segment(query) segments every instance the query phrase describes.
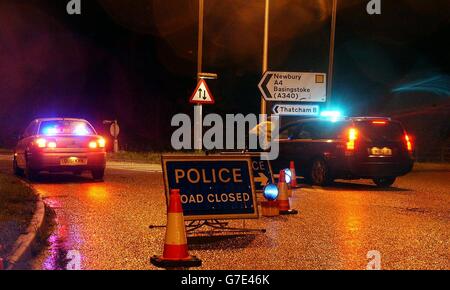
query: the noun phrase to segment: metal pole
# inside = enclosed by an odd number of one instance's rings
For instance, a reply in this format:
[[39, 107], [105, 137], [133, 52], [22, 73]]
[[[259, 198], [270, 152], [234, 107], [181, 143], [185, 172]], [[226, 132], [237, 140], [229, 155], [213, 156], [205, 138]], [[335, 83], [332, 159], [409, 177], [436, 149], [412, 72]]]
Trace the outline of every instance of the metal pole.
[[332, 97], [333, 75], [334, 61], [335, 39], [336, 30], [337, 4], [337, 0], [333, 0], [331, 26], [330, 47], [329, 56], [328, 81], [327, 92], [327, 104], [329, 108], [331, 103]]
[[117, 129], [118, 123], [116, 119], [114, 122], [114, 140], [113, 149], [114, 153], [118, 153], [119, 149], [119, 144], [117, 136]]
[[[270, 0], [265, 0], [265, 9], [264, 28], [264, 32], [263, 51], [262, 70], [262, 74], [264, 74], [268, 69], [268, 54], [269, 32], [269, 8]], [[261, 114], [266, 114], [267, 112], [267, 104], [265, 99], [261, 96]]]
[[[199, 0], [198, 28], [198, 42], [197, 65], [197, 82], [200, 81], [200, 75], [202, 72], [203, 45], [204, 8], [204, 0]], [[202, 140], [203, 136], [202, 131], [202, 106], [201, 104], [195, 105], [194, 110], [194, 150], [202, 150], [203, 146], [202, 145]]]
[[198, 25], [198, 43], [197, 64], [197, 81], [199, 81], [201, 77], [199, 77], [202, 72], [202, 68], [203, 48], [203, 36], [204, 16], [204, 0], [199, 0], [199, 4]]

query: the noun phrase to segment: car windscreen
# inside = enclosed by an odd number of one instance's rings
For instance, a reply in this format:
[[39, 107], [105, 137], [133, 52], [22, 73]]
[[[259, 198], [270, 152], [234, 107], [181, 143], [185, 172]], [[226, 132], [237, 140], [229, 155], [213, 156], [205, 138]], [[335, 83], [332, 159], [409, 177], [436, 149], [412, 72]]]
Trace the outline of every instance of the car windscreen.
[[53, 120], [51, 121], [43, 121], [40, 126], [39, 130], [39, 134], [46, 135], [81, 135], [79, 136], [88, 135], [94, 135], [95, 133], [94, 129], [86, 122], [82, 121], [70, 120]]
[[321, 120], [317, 121], [308, 121], [297, 124], [290, 125], [282, 129], [280, 135], [280, 139], [338, 139], [342, 138], [343, 130], [348, 126], [349, 122], [347, 121], [340, 121], [334, 122], [326, 120]]
[[365, 140], [370, 141], [398, 141], [403, 140], [404, 136], [404, 130], [402, 126], [396, 122], [382, 121], [361, 121], [355, 123], [361, 135]]

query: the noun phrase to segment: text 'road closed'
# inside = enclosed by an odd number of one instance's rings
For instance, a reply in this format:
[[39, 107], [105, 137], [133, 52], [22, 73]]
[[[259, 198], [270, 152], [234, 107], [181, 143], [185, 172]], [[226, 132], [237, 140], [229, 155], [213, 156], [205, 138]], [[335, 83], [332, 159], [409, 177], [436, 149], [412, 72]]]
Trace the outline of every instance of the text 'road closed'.
[[163, 156], [163, 166], [167, 193], [172, 189], [179, 189], [181, 193], [181, 199], [184, 215], [186, 220], [192, 220], [218, 218], [232, 219], [239, 218], [257, 218], [255, 201], [252, 170], [250, 158], [245, 156], [235, 157], [207, 156]]

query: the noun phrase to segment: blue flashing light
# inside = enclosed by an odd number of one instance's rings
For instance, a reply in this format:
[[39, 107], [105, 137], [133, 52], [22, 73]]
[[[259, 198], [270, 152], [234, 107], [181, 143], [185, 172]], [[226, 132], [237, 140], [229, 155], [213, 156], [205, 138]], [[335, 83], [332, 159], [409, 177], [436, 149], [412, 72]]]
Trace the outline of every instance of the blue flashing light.
[[265, 186], [263, 192], [264, 197], [269, 201], [273, 201], [277, 199], [279, 194], [279, 192], [278, 187], [274, 184], [269, 184]]
[[77, 125], [74, 130], [73, 133], [76, 135], [88, 135], [89, 133], [89, 131], [87, 129], [85, 125]]
[[55, 127], [47, 127], [42, 130], [42, 131], [44, 134], [45, 135], [56, 135], [58, 133], [58, 129]]
[[333, 111], [329, 110], [331, 111], [322, 111], [320, 114], [321, 117], [327, 118], [333, 122], [335, 122], [342, 118], [343, 116], [341, 112], [339, 111]]
[[285, 182], [288, 184], [290, 184], [292, 180], [292, 173], [290, 169], [288, 168], [283, 170], [285, 171]]
[[342, 117], [342, 113], [339, 111], [322, 111], [320, 115], [321, 117], [325, 117], [336, 118]]

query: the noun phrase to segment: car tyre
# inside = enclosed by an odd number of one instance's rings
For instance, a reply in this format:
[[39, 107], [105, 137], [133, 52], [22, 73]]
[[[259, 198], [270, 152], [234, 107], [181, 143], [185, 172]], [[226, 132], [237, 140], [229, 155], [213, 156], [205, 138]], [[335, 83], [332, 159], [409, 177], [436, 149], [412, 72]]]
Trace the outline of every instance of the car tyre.
[[95, 180], [102, 181], [104, 180], [105, 169], [103, 168], [101, 169], [96, 169], [91, 171], [93, 179]]
[[377, 187], [382, 188], [387, 188], [393, 185], [396, 180], [396, 177], [384, 177], [380, 178], [374, 178], [373, 181], [377, 186]]
[[30, 181], [36, 181], [38, 177], [39, 173], [39, 171], [35, 170], [32, 169], [27, 166], [26, 170], [25, 171], [25, 177]]
[[322, 158], [318, 158], [313, 161], [313, 162], [311, 166], [310, 175], [308, 179], [310, 180], [312, 184], [316, 185], [323, 186], [330, 184], [333, 180], [331, 176], [329, 167], [325, 160]]
[[24, 173], [23, 169], [19, 168], [17, 162], [16, 157], [14, 157], [13, 162], [13, 169], [14, 175], [22, 177], [24, 174]]

